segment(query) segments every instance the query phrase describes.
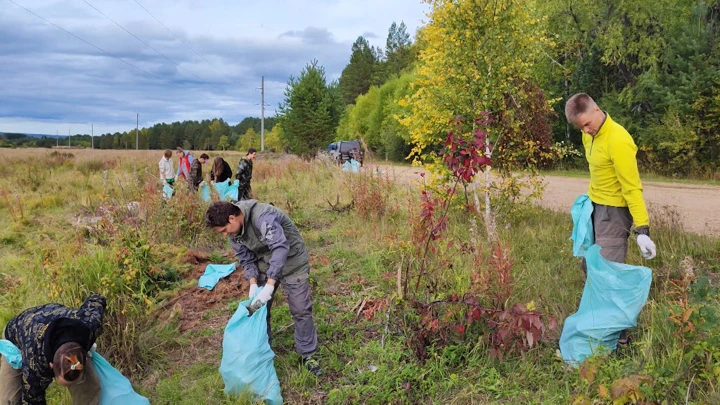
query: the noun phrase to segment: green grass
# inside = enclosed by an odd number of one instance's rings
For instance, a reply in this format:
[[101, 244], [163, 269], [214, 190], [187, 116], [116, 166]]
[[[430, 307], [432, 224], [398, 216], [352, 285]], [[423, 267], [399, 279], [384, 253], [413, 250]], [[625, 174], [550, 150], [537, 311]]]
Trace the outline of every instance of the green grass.
[[[652, 376], [654, 382], [643, 387], [647, 399], [669, 404], [683, 402], [690, 391], [690, 403], [712, 403], [719, 389], [701, 365], [682, 363], [690, 348], [681, 345], [675, 325], [667, 320], [675, 302], [669, 279], [680, 277], [691, 262], [697, 276], [719, 280], [720, 239], [683, 233], [671, 227], [656, 226], [653, 237], [658, 247], [658, 258], [645, 263], [631, 240], [628, 263], [649, 265], [655, 273], [649, 300], [633, 333], [636, 342], [626, 354], [597, 360], [599, 369], [594, 384], [581, 379], [577, 370], [568, 368], [555, 356], [560, 329], [550, 332], [547, 340], [523, 355], [508, 354], [502, 362], [489, 358], [482, 328], [469, 328], [462, 336], [451, 331], [445, 345], [429, 346], [426, 359], [418, 360], [407, 342], [420, 320], [407, 301], [396, 297], [396, 272], [399, 265], [412, 259], [410, 216], [407, 207], [419, 204], [419, 192], [401, 185], [371, 185], [370, 190], [386, 187], [384, 200], [373, 200], [358, 193], [364, 179], [323, 164], [281, 159], [270, 162], [257, 161], [253, 189], [260, 200], [272, 202], [290, 215], [298, 225], [311, 253], [314, 314], [321, 343], [318, 356], [325, 373], [320, 379], [304, 370], [294, 349], [292, 321], [288, 308], [280, 298], [273, 308], [275, 365], [286, 403], [451, 404], [485, 403], [504, 404], [561, 404], [582, 398], [601, 403], [612, 403], [599, 397], [598, 387], [634, 375]], [[69, 163], [53, 170], [54, 182], [18, 189], [19, 200], [26, 202], [63, 192], [72, 196], [80, 190], [69, 180], [86, 175], [91, 186], [83, 186], [85, 198], [68, 198], [50, 207], [27, 205], [24, 219], [13, 220], [5, 203], [0, 198], [0, 252], [5, 267], [0, 271], [0, 282], [11, 281], [15, 287], [0, 286], [0, 326], [24, 307], [54, 300], [73, 305], [91, 288], [100, 288], [103, 275], [127, 274], [115, 255], [132, 258], [134, 266], [175, 270], [183, 276], [193, 268], [181, 259], [188, 249], [202, 250], [219, 262], [230, 247], [224, 239], [198, 224], [204, 205], [188, 197], [161, 204], [154, 195], [143, 195], [145, 183], [132, 180], [143, 166], [119, 165], [105, 186], [100, 163], [93, 161], [78, 169]], [[218, 369], [222, 355], [215, 345], [225, 326], [213, 322], [219, 317], [232, 315], [243, 296], [228, 298], [218, 306], [197, 315], [201, 325], [181, 334], [174, 306], [162, 306], [195, 281], [162, 284], [162, 291], [148, 291], [151, 307], [131, 297], [138, 292], [111, 288], [114, 308], [131, 310], [122, 333], [109, 324], [100, 346], [121, 364], [139, 391], [148, 396], [153, 404], [251, 404], [250, 395], [228, 398]], [[499, 225], [500, 238], [511, 249], [514, 283], [510, 303], [532, 304], [561, 321], [576, 310], [585, 280], [571, 251], [569, 214], [537, 209], [514, 215]], [[468, 213], [451, 210], [448, 229], [432, 262], [439, 293], [430, 300], [480, 289], [473, 282], [474, 265], [466, 252], [444, 246], [451, 239], [457, 246], [479, 236], [485, 259], [490, 255], [484, 236], [470, 234]], [[97, 214], [103, 206], [114, 211], [113, 229], [77, 230], [71, 225], [79, 212]], [[384, 204], [387, 213], [379, 218], [360, 215], [361, 204]], [[147, 208], [140, 217], [127, 217], [120, 208], [135, 199]], [[355, 210], [342, 213], [331, 210], [327, 200], [335, 202], [337, 197], [343, 206], [355, 198]], [[367, 318], [358, 308], [387, 298], [387, 304]], [[0, 187], [18, 187], [19, 168], [0, 179]], [[720, 308], [717, 292], [712, 288], [704, 300], [709, 309]], [[64, 391], [54, 387], [50, 399], [56, 403], [70, 403]], [[720, 346], [710, 340], [707, 353], [720, 353]], [[707, 327], [718, 327], [709, 315], [704, 315]], [[131, 362], [122, 358], [129, 350], [135, 355]], [[133, 282], [122, 286], [152, 286]], [[63, 287], [54, 296], [52, 286]], [[121, 320], [113, 314], [107, 322]], [[134, 306], [120, 306], [129, 299]], [[132, 254], [124, 253], [129, 242]], [[130, 242], [143, 241], [137, 248]]]

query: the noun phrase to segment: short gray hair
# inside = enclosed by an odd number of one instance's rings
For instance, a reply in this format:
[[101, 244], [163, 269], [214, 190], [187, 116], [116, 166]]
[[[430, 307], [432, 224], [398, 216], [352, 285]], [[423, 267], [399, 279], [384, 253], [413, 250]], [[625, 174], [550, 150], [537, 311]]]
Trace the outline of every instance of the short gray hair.
[[582, 114], [589, 111], [592, 108], [597, 106], [593, 99], [589, 95], [585, 93], [578, 93], [569, 98], [565, 107], [565, 114], [567, 119], [570, 123], [574, 122], [578, 115]]

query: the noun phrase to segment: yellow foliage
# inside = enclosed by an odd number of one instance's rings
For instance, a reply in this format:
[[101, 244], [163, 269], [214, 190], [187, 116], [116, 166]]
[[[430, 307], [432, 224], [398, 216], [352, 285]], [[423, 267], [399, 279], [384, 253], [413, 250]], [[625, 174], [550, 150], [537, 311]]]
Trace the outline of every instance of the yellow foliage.
[[[471, 119], [480, 117], [482, 112], [493, 112], [501, 110], [509, 93], [519, 100], [523, 100], [522, 89], [515, 88], [514, 84], [529, 79], [534, 61], [548, 41], [535, 10], [535, 1], [505, 0], [494, 2], [475, 0], [424, 0], [433, 8], [428, 15], [430, 22], [418, 32], [419, 41], [429, 44], [420, 52], [412, 94], [401, 101], [401, 105], [408, 106], [408, 113], [399, 120], [409, 131], [413, 145], [411, 156], [421, 159], [429, 170], [446, 172], [434, 150], [444, 139], [449, 120], [458, 115]], [[496, 135], [501, 131], [490, 131], [491, 140]]]

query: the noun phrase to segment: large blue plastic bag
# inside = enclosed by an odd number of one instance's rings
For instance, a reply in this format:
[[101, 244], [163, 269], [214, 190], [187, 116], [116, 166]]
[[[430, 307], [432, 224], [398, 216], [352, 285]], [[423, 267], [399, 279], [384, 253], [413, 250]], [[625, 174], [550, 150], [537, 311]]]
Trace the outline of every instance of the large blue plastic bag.
[[231, 274], [236, 269], [236, 263], [230, 264], [208, 264], [203, 275], [199, 278], [198, 282], [198, 286], [210, 290], [212, 290], [219, 280]]
[[172, 187], [166, 183], [166, 184], [163, 185], [163, 197], [170, 200], [173, 195], [174, 191]]
[[267, 306], [264, 305], [250, 316], [247, 306], [251, 305], [251, 299], [240, 302], [238, 308], [226, 326], [223, 341], [223, 351], [220, 368], [220, 372], [225, 383], [225, 393], [236, 395], [248, 390], [254, 393], [257, 398], [270, 405], [279, 405], [283, 402], [279, 383], [273, 361], [274, 354], [269, 345], [267, 330]]
[[229, 178], [222, 182], [218, 182], [214, 183], [214, 187], [221, 201], [222, 200], [237, 200], [238, 198], [239, 181], [237, 179], [231, 183]]
[[356, 173], [360, 171], [360, 163], [354, 159], [351, 158], [351, 159], [345, 162], [342, 166], [342, 170]]
[[211, 201], [211, 190], [209, 185], [205, 183], [202, 183], [199, 188], [200, 188], [200, 192], [201, 196], [202, 199], [207, 202]]
[[587, 251], [585, 257], [587, 264], [587, 278], [578, 311], [566, 319], [560, 340], [560, 348], [564, 361], [573, 364], [579, 364], [587, 357], [597, 353], [606, 353], [615, 349], [621, 331], [636, 326], [637, 318], [647, 300], [652, 278], [652, 271], [646, 267], [623, 264], [609, 261], [600, 255], [600, 245], [593, 245]]
[[579, 365], [585, 358], [597, 353], [608, 352], [615, 349], [621, 331], [636, 326], [637, 318], [648, 297], [652, 276], [650, 268], [611, 262], [602, 257], [600, 253], [600, 246], [594, 244], [594, 236], [592, 220], [593, 205], [586, 193], [577, 198], [571, 210], [574, 226], [572, 234], [574, 256], [585, 257], [587, 272], [586, 282], [578, 311], [565, 320], [560, 341], [560, 348], [563, 360], [572, 365]]
[[3, 338], [0, 342], [0, 354], [10, 365], [14, 369], [20, 369], [22, 365], [22, 355], [19, 349], [13, 343]]
[[101, 391], [100, 405], [149, 405], [150, 403], [148, 399], [136, 393], [133, 389], [129, 380], [125, 377], [97, 352], [92, 352], [92, 362], [100, 381]]

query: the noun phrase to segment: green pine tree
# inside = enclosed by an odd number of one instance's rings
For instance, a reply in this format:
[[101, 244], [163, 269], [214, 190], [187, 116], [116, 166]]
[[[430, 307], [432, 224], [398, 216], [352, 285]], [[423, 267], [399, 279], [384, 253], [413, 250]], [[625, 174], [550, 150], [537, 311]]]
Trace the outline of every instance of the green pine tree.
[[327, 85], [324, 68], [318, 65], [317, 59], [313, 61], [305, 67], [298, 78], [291, 77], [286, 88], [284, 101], [280, 106], [279, 124], [283, 127], [283, 140], [291, 152], [306, 158], [310, 158], [318, 151], [325, 148], [332, 141], [339, 118], [338, 103], [339, 96], [335, 85]]

